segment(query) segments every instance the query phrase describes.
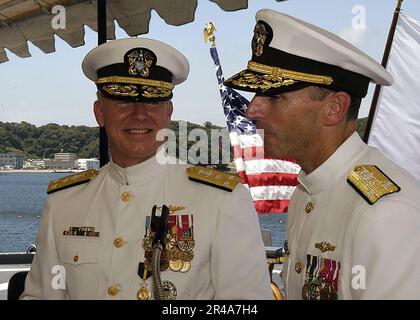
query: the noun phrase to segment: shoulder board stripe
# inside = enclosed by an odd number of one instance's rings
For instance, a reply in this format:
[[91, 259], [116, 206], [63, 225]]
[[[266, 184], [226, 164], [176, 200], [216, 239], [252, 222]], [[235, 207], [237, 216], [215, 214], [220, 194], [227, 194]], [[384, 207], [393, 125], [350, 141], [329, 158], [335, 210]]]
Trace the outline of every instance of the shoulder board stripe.
[[196, 167], [191, 167], [186, 170], [189, 179], [193, 181], [211, 186], [222, 189], [226, 191], [232, 192], [236, 186], [241, 180], [239, 177], [212, 169], [201, 166], [194, 166]]
[[347, 178], [347, 182], [370, 204], [372, 205], [378, 200], [385, 195], [401, 191], [400, 187], [397, 185], [376, 166], [374, 165], [358, 165], [352, 169]]
[[90, 169], [85, 171], [64, 177], [53, 181], [49, 183], [48, 188], [47, 194], [50, 194], [55, 192], [61, 190], [68, 188], [88, 182], [100, 172], [94, 169]]

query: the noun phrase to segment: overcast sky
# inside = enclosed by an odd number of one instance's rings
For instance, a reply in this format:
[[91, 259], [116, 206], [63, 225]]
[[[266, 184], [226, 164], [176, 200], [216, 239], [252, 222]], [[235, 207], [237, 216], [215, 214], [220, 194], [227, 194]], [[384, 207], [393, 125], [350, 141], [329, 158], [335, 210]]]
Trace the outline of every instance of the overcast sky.
[[[191, 70], [188, 80], [174, 90], [174, 109], [173, 120], [184, 120], [201, 124], [207, 121], [224, 126], [224, 118], [213, 65], [209, 52], [209, 44], [205, 44], [203, 38], [203, 29], [210, 20], [216, 25], [216, 42], [224, 74], [226, 78], [243, 69], [251, 56], [251, 49], [250, 45], [255, 21], [255, 13], [262, 8], [269, 8], [295, 16], [340, 35], [354, 44], [377, 60], [381, 60], [396, 0], [292, 0], [278, 3], [274, 0], [250, 0], [247, 9], [234, 12], [225, 12], [214, 3], [207, 0], [199, 0], [194, 22], [178, 27], [168, 25], [153, 11], [149, 33], [140, 37], [154, 38], [166, 42], [179, 50], [189, 59]], [[59, 124], [96, 126], [92, 108], [96, 90], [94, 84], [84, 77], [80, 66], [85, 54], [97, 45], [97, 34], [86, 26], [85, 46], [73, 48], [56, 36], [56, 53], [45, 54], [33, 45], [28, 44], [32, 57], [22, 59], [7, 51], [9, 61], [0, 65], [0, 122], [16, 122], [25, 121], [39, 125], [53, 122]], [[420, 20], [420, 0], [405, 0], [403, 4], [403, 12], [415, 19]], [[361, 109], [360, 116], [367, 116], [370, 105], [373, 89], [372, 85]], [[365, 17], [366, 28], [351, 28], [354, 20]], [[117, 38], [127, 37], [124, 31], [117, 26]]]

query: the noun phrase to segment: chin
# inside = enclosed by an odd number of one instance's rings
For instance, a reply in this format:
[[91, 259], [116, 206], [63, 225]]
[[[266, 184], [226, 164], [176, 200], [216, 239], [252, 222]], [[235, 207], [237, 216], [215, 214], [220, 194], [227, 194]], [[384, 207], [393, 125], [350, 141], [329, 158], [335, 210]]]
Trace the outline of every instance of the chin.
[[272, 147], [274, 146], [269, 146], [265, 145], [264, 149], [265, 157], [279, 158], [283, 158], [287, 157], [281, 150], [280, 148]]

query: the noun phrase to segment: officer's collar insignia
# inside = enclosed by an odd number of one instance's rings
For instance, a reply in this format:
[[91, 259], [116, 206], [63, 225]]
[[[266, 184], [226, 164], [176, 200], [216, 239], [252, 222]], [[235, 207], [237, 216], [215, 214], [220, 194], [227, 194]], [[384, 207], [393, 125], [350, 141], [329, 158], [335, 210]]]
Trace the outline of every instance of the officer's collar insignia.
[[128, 71], [130, 75], [135, 76], [140, 76], [145, 78], [148, 77], [153, 66], [156, 62], [156, 55], [151, 51], [147, 49], [143, 48], [135, 48], [130, 50], [126, 53], [125, 58], [128, 64]]
[[385, 195], [400, 191], [400, 187], [397, 185], [376, 166], [374, 165], [358, 165], [352, 169], [347, 178], [347, 182], [371, 205]]
[[262, 55], [263, 53], [264, 47], [268, 46], [269, 42], [271, 42], [272, 36], [272, 30], [270, 26], [266, 23], [262, 21], [258, 21], [254, 29], [254, 35], [252, 39], [252, 50], [254, 55], [258, 57]]
[[218, 171], [213, 169], [200, 166], [194, 166], [196, 167], [191, 167], [186, 170], [188, 177], [190, 180], [205, 184], [231, 192], [241, 180], [238, 176], [236, 176]]
[[47, 193], [48, 194], [61, 190], [75, 186], [81, 184], [88, 182], [100, 172], [94, 169], [90, 169], [85, 171], [68, 176], [58, 179], [55, 180], [49, 183]]
[[320, 251], [324, 253], [328, 251], [334, 251], [336, 247], [336, 246], [330, 244], [330, 243], [323, 241], [323, 242], [315, 244], [315, 248], [320, 250]]

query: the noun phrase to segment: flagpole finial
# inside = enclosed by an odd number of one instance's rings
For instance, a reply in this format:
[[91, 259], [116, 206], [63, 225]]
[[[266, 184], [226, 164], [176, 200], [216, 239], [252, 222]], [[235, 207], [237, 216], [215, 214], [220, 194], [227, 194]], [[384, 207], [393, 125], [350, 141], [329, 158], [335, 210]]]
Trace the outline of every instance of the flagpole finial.
[[206, 43], [209, 41], [211, 42], [213, 48], [214, 46], [215, 48], [215, 37], [214, 33], [216, 30], [215, 25], [211, 22], [209, 22], [204, 29], [204, 39]]

